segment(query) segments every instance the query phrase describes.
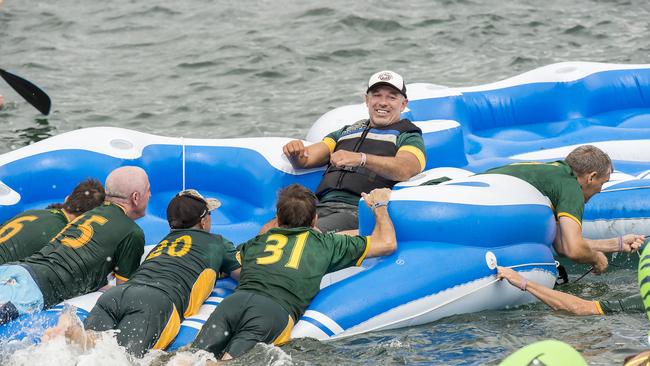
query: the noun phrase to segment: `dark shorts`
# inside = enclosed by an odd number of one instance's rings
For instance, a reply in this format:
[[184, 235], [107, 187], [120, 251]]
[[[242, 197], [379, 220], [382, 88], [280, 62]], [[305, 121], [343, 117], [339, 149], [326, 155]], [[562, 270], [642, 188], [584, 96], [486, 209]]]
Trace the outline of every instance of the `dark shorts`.
[[281, 344], [287, 341], [294, 323], [288, 312], [280, 305], [267, 296], [247, 291], [236, 291], [225, 299], [210, 316], [192, 344], [192, 348], [204, 349], [220, 357], [225, 351], [233, 357], [238, 357], [252, 348], [258, 343], [266, 343]]
[[127, 283], [110, 289], [102, 294], [84, 322], [85, 328], [100, 331], [115, 329], [121, 330], [116, 334], [117, 342], [133, 355], [141, 356], [150, 348], [161, 349], [166, 348], [176, 336], [180, 328], [180, 317], [174, 305], [163, 292], [155, 288], [147, 286]]
[[347, 230], [354, 230], [358, 229], [358, 206], [342, 202], [325, 202], [317, 204], [316, 212], [318, 216], [317, 226], [323, 233], [336, 232]]

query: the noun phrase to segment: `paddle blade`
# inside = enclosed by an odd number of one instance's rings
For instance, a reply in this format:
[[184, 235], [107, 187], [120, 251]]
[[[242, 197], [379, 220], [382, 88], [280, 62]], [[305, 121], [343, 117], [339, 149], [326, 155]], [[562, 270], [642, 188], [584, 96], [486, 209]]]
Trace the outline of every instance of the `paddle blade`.
[[8, 72], [0, 68], [0, 76], [19, 94], [29, 103], [43, 114], [48, 116], [51, 106], [51, 101], [48, 95], [42, 90], [31, 82], [16, 75]]

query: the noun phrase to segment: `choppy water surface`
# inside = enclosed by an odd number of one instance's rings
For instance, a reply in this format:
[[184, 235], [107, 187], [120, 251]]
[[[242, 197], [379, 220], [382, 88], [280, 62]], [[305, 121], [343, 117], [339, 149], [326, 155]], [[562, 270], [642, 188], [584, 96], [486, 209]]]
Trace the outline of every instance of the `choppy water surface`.
[[[518, 1], [439, 0], [346, 2], [341, 0], [322, 2], [247, 0], [236, 2], [193, 0], [181, 2], [169, 0], [92, 2], [62, 0], [51, 2], [0, 0], [0, 67], [19, 74], [43, 87], [53, 99], [53, 114], [43, 117], [0, 81], [0, 94], [6, 95], [7, 107], [0, 111], [0, 154], [65, 131], [92, 126], [118, 126], [161, 135], [218, 138], [246, 136], [276, 136], [303, 137], [316, 118], [334, 107], [360, 102], [365, 81], [372, 72], [388, 68], [402, 73], [409, 82], [427, 82], [450, 86], [473, 85], [499, 80], [549, 63], [573, 60], [624, 63], [648, 63], [650, 3], [632, 0]], [[518, 309], [459, 316], [416, 328], [370, 334], [334, 342], [296, 341], [282, 348], [262, 347], [232, 365], [254, 363], [279, 365], [374, 364], [494, 364], [516, 348], [544, 338], [557, 338], [574, 345], [594, 365], [620, 364], [623, 356], [643, 349], [648, 324], [643, 314], [577, 318], [550, 312], [545, 306], [537, 305]], [[618, 270], [603, 276], [589, 276], [567, 290], [587, 298], [609, 297], [636, 292], [634, 270]], [[2, 345], [3, 357], [13, 353], [10, 363], [31, 365], [54, 360], [61, 364], [74, 364], [78, 351], [61, 345], [18, 351], [18, 345]], [[83, 364], [130, 364], [107, 340], [106, 350], [81, 358]], [[157, 363], [154, 356], [139, 363]]]

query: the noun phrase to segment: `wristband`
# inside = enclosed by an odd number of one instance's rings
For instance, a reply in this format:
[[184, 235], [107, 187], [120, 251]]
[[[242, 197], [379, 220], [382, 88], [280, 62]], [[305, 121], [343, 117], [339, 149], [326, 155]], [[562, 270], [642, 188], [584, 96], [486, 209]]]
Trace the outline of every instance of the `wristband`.
[[524, 277], [523, 280], [522, 284], [520, 289], [523, 291], [528, 291], [526, 290], [527, 282], [528, 282], [527, 278]]
[[362, 167], [364, 167], [366, 165], [367, 159], [367, 155], [365, 153], [361, 152], [360, 155], [361, 153], [361, 161], [359, 166]]
[[624, 241], [623, 243], [623, 238], [624, 237], [620, 236], [618, 238], [619, 250], [617, 251], [621, 252], [623, 251], [623, 247]]
[[387, 201], [379, 201], [381, 202], [376, 202], [369, 207], [374, 211], [376, 208], [381, 207], [387, 207], [388, 203]]

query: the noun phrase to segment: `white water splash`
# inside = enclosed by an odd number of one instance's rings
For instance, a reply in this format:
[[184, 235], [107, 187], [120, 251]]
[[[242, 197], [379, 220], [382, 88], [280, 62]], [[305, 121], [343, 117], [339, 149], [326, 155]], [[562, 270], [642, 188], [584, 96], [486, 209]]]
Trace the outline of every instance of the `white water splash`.
[[[204, 351], [186, 351], [178, 352], [172, 355], [160, 350], [151, 350], [140, 359], [129, 355], [124, 348], [118, 345], [115, 336], [116, 331], [108, 331], [101, 334], [96, 343], [95, 347], [86, 351], [77, 345], [68, 343], [64, 336], [55, 337], [51, 341], [35, 345], [15, 344], [13, 352], [6, 360], [6, 366], [30, 366], [37, 365], [60, 366], [160, 366], [205, 366], [207, 360], [216, 361], [211, 353]], [[253, 351], [243, 356], [243, 360], [250, 358], [251, 363], [270, 366], [286, 366], [293, 365], [291, 356], [278, 347], [272, 345], [258, 344]], [[3, 347], [3, 352], [10, 350]]]
[[[265, 365], [272, 366], [286, 366], [293, 365], [292, 358], [291, 356], [278, 347], [270, 344], [258, 343], [255, 348], [257, 350], [261, 349], [264, 351], [264, 355], [263, 359], [269, 360]], [[255, 357], [259, 360], [259, 356]]]

